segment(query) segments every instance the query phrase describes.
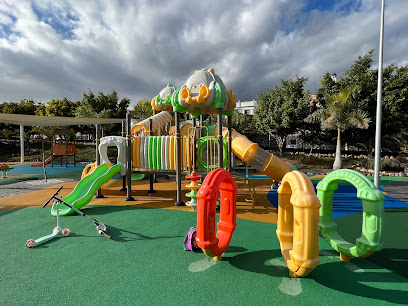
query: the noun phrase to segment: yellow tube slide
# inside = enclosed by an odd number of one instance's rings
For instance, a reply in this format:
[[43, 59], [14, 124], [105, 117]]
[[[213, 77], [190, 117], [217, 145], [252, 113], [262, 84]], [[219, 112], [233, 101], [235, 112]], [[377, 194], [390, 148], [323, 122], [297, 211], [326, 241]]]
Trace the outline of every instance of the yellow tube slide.
[[[260, 148], [258, 144], [251, 141], [245, 136], [239, 133], [232, 129], [232, 152], [243, 161], [256, 169], [261, 172], [265, 174], [275, 181], [281, 181], [285, 174], [291, 171], [291, 166], [276, 156]], [[228, 137], [228, 129], [223, 127], [223, 137]]]

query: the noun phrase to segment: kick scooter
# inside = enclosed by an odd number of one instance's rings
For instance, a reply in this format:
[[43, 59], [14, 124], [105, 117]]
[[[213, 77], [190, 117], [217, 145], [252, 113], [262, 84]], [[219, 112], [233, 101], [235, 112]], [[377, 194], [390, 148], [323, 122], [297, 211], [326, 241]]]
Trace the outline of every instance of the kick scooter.
[[[49, 235], [39, 238], [35, 240], [34, 239], [30, 239], [26, 242], [26, 246], [30, 248], [39, 245], [57, 237], [64, 237], [69, 235], [70, 232], [71, 231], [67, 228], [62, 229], [60, 225], [59, 210], [60, 209], [56, 209], [57, 213], [57, 225], [53, 230], [53, 232]], [[56, 203], [52, 204], [56, 206]], [[48, 202], [45, 204], [48, 204], [49, 200]]]
[[[65, 205], [72, 209], [76, 212], [90, 221], [95, 225], [98, 233], [109, 239], [112, 237], [106, 232], [106, 226], [102, 223], [95, 219], [90, 217], [81, 211], [77, 209], [71, 205], [56, 197], [59, 193], [63, 187], [62, 185], [50, 198], [42, 207], [46, 207], [51, 200], [55, 200], [53, 205], [57, 205], [58, 202]], [[38, 245], [54, 238], [58, 235], [67, 236], [69, 233], [69, 229], [62, 229], [59, 225], [59, 211], [57, 208], [57, 226], [54, 230], [52, 234], [44, 237], [42, 237], [36, 240], [31, 239], [27, 241], [26, 246], [31, 247]]]

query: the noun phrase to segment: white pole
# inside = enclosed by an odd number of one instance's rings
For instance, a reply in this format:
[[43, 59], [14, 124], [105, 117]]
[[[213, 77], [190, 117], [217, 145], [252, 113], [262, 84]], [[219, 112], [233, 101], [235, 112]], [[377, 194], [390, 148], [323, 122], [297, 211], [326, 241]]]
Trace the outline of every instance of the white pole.
[[20, 146], [21, 150], [20, 151], [21, 159], [21, 163], [25, 162], [24, 161], [24, 126], [22, 125], [20, 125]]
[[380, 186], [380, 176], [379, 174], [380, 170], [381, 148], [381, 129], [382, 117], [381, 119], [382, 113], [382, 94], [383, 72], [383, 47], [384, 25], [384, 14], [385, 0], [382, 0], [381, 20], [380, 33], [379, 58], [378, 76], [377, 99], [376, 123], [375, 148], [374, 176], [374, 184], [378, 189]]

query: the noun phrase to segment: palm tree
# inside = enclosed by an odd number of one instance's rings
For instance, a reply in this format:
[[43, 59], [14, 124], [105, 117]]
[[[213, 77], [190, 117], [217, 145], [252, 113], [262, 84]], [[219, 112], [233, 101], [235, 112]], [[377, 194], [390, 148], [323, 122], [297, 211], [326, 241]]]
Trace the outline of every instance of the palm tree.
[[341, 154], [341, 140], [340, 136], [341, 132], [351, 127], [355, 127], [364, 129], [368, 128], [370, 121], [368, 114], [360, 109], [359, 103], [354, 100], [355, 93], [357, 89], [357, 86], [351, 86], [329, 97], [325, 106], [320, 108], [306, 118], [306, 122], [319, 121], [323, 130], [330, 130], [337, 129], [338, 133], [335, 160], [333, 164], [333, 169], [341, 169], [343, 166]]

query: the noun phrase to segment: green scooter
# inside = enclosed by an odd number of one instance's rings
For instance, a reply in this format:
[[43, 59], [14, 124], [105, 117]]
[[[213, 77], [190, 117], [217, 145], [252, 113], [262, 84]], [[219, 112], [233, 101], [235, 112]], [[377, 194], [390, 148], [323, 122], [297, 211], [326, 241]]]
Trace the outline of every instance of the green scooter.
[[[30, 248], [39, 245], [57, 237], [64, 237], [69, 235], [70, 231], [68, 228], [61, 228], [60, 223], [59, 211], [57, 208], [57, 225], [53, 230], [53, 231], [50, 235], [44, 236], [35, 240], [34, 239], [30, 239], [26, 242], [26, 246]], [[50, 201], [59, 193], [62, 188], [61, 186], [54, 194], [43, 206], [43, 208], [47, 206]], [[57, 205], [57, 202], [54, 202], [53, 205]]]
[[[102, 223], [90, 217], [81, 211], [77, 209], [71, 205], [56, 197], [59, 193], [63, 187], [62, 185], [50, 198], [42, 207], [44, 208], [48, 205], [51, 200], [55, 200], [54, 201], [53, 205], [58, 205], [56, 204], [61, 203], [72, 209], [76, 212], [90, 221], [96, 226], [98, 233], [109, 239], [112, 237], [106, 232], [106, 226]], [[56, 237], [67, 236], [70, 232], [68, 228], [62, 229], [60, 225], [59, 216], [59, 211], [60, 210], [56, 209], [57, 213], [57, 226], [53, 230], [52, 234], [39, 238], [35, 240], [31, 239], [26, 242], [26, 246], [30, 248], [46, 242]]]

